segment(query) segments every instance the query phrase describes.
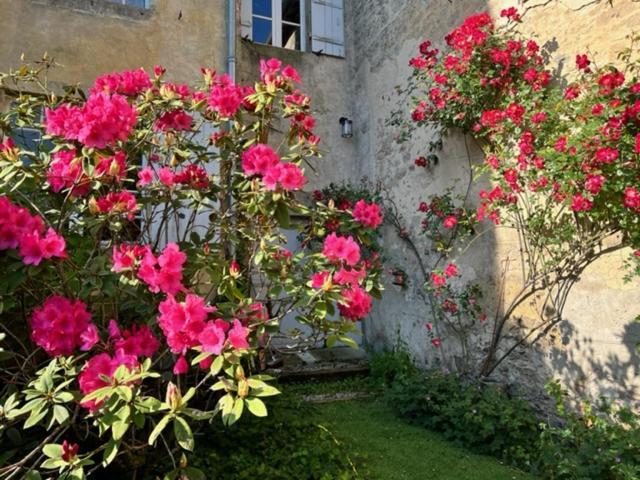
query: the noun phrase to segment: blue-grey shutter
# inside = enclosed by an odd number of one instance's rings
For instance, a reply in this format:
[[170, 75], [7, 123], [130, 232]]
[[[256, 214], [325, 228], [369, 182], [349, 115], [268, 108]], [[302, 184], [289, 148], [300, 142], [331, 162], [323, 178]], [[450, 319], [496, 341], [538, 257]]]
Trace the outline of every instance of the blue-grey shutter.
[[344, 25], [343, 0], [311, 0], [311, 50], [315, 52], [322, 51], [323, 54], [344, 57]]

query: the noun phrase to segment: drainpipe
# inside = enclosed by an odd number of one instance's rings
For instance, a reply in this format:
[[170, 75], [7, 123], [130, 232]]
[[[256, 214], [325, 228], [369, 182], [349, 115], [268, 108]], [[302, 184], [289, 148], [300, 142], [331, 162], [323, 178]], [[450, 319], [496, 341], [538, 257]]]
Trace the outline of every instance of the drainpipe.
[[227, 73], [231, 79], [235, 82], [236, 64], [236, 57], [235, 53], [236, 43], [236, 4], [235, 0], [227, 0], [226, 4], [227, 6], [226, 44], [227, 50]]

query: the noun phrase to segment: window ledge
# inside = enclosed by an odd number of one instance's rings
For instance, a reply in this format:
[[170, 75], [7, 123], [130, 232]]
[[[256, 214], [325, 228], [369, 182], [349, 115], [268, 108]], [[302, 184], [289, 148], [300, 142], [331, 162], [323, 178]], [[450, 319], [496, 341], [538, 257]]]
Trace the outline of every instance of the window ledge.
[[146, 20], [150, 18], [154, 12], [153, 6], [148, 9], [114, 3], [102, 0], [30, 0], [34, 4], [44, 6], [64, 8], [83, 13], [87, 13], [127, 19], [132, 20]]
[[288, 53], [302, 55], [307, 55], [312, 54], [321, 57], [331, 58], [336, 59], [340, 59], [344, 60], [346, 58], [343, 56], [335, 55], [318, 52], [315, 52], [307, 50], [304, 51], [285, 48], [267, 44], [255, 42], [251, 39], [247, 37], [241, 37], [241, 41], [246, 44], [254, 47], [259, 50], [267, 51], [272, 50], [274, 51], [273, 55]]

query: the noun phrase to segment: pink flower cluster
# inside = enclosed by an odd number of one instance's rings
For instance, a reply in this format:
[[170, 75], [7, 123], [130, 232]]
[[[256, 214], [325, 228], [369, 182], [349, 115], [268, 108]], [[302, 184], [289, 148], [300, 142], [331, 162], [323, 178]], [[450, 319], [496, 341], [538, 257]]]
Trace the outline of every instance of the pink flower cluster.
[[222, 319], [208, 320], [209, 314], [216, 311], [215, 307], [207, 306], [203, 298], [193, 294], [187, 294], [183, 303], [179, 302], [171, 295], [159, 305], [159, 313], [158, 322], [166, 338], [168, 344], [172, 352], [181, 355], [174, 368], [174, 374], [186, 373], [188, 366], [184, 357], [188, 349], [200, 346], [202, 351], [219, 355], [228, 343], [235, 349], [249, 349], [248, 337], [249, 331], [238, 319], [233, 319], [233, 326], [228, 322]]
[[151, 81], [148, 75], [142, 67], [136, 70], [118, 72], [102, 75], [95, 80], [94, 85], [90, 91], [91, 94], [105, 93], [110, 94], [119, 94], [127, 96], [136, 96], [148, 89], [152, 87]]
[[283, 189], [288, 191], [301, 189], [304, 185], [306, 180], [302, 171], [298, 166], [292, 163], [286, 163], [282, 162], [271, 146], [264, 144], [257, 144], [252, 146], [243, 153], [242, 158], [242, 167], [244, 172], [247, 176], [260, 175], [265, 186], [270, 190], [274, 190], [279, 186]]
[[274, 83], [278, 86], [282, 86], [286, 81], [300, 83], [301, 79], [297, 71], [292, 66], [288, 65], [282, 68], [282, 62], [274, 58], [266, 60], [260, 60], [260, 77], [261, 81], [268, 84], [270, 83]]
[[355, 205], [352, 211], [353, 218], [358, 222], [373, 229], [377, 228], [382, 222], [381, 207], [375, 203], [368, 204], [366, 201], [361, 199]]
[[172, 111], [163, 113], [156, 121], [154, 126], [155, 130], [166, 132], [170, 130], [181, 131], [186, 131], [191, 129], [193, 122], [193, 117], [186, 113], [181, 109], [177, 109]]
[[32, 215], [28, 209], [15, 205], [6, 196], [0, 196], [0, 250], [19, 249], [19, 253], [24, 264], [39, 265], [43, 259], [60, 258], [66, 258], [66, 244], [64, 238], [50, 228], [45, 232], [45, 225], [40, 217]]
[[347, 237], [340, 236], [335, 233], [332, 233], [325, 238], [323, 249], [323, 254], [329, 261], [338, 263], [343, 262], [350, 266], [354, 266], [360, 261], [360, 248], [356, 241], [351, 236]]
[[213, 85], [208, 97], [208, 105], [223, 118], [229, 118], [234, 116], [242, 104], [244, 98], [243, 89], [236, 85], [226, 74], [219, 77], [213, 77]]
[[129, 191], [123, 190], [124, 191], [110, 192], [105, 196], [100, 198], [96, 201], [97, 212], [100, 213], [116, 215], [124, 215], [130, 220], [134, 219], [136, 214], [139, 209], [137, 203], [136, 197]]
[[[101, 353], [93, 357], [86, 363], [78, 377], [79, 386], [83, 394], [87, 395], [96, 390], [111, 384], [103, 377], [112, 378], [115, 372], [121, 365], [125, 365], [130, 371], [135, 369], [138, 365], [136, 357], [124, 354], [120, 351], [113, 357], [106, 353]], [[105, 401], [90, 400], [81, 403], [82, 406], [93, 412], [99, 408]]]
[[91, 321], [91, 315], [86, 309], [86, 305], [80, 300], [70, 300], [64, 297], [56, 295], [48, 298], [41, 307], [34, 310], [29, 321], [33, 341], [51, 356], [70, 355], [78, 348], [84, 351], [90, 350], [98, 340], [97, 328]]
[[47, 109], [45, 113], [46, 132], [51, 135], [59, 136], [71, 141], [78, 141], [88, 147], [101, 149], [113, 145], [118, 141], [126, 141], [135, 125], [137, 117], [135, 109], [127, 102], [126, 98], [118, 94], [110, 95], [103, 92], [91, 94], [83, 106], [72, 106], [64, 103], [55, 109]]
[[51, 163], [47, 173], [47, 180], [50, 185], [52, 190], [57, 193], [65, 189], [70, 189], [71, 195], [78, 197], [88, 195], [91, 185], [89, 177], [84, 173], [82, 159], [81, 157], [77, 157], [75, 148], [70, 150], [61, 150], [53, 154]]
[[146, 284], [151, 292], [157, 293], [161, 291], [170, 295], [174, 295], [185, 289], [182, 283], [183, 275], [182, 271], [186, 258], [186, 254], [180, 251], [176, 243], [169, 243], [157, 259], [149, 246], [127, 245], [121, 245], [113, 248], [112, 260], [114, 272], [135, 271], [138, 278]]
[[95, 168], [94, 172], [96, 176], [100, 178], [103, 183], [110, 183], [115, 182], [120, 184], [126, 175], [127, 167], [125, 152], [119, 151], [115, 155], [101, 158]]
[[365, 317], [370, 312], [372, 305], [372, 299], [370, 295], [366, 293], [364, 289], [358, 285], [353, 285], [342, 292], [343, 300], [338, 306], [342, 316], [353, 321], [355, 321]]

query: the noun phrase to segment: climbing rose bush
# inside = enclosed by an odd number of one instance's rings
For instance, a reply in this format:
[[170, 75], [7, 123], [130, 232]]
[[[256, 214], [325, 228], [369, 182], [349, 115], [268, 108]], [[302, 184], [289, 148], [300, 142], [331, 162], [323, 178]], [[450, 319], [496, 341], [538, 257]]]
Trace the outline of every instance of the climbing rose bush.
[[[373, 296], [379, 296], [379, 266], [360, 254], [382, 220], [378, 206], [361, 202], [348, 211], [318, 201], [305, 192], [305, 166], [319, 156], [309, 98], [299, 90], [301, 80], [295, 69], [275, 59], [261, 61], [259, 81], [251, 86], [236, 85], [229, 77], [204, 68], [200, 82], [195, 87], [167, 81], [160, 66], [150, 74], [141, 69], [104, 75], [85, 93], [73, 87], [57, 92], [46, 90], [46, 71], [54, 65], [46, 58], [35, 67], [27, 66], [1, 77], [4, 88], [16, 94], [10, 109], [0, 115], [0, 267], [5, 274], [0, 281], [3, 341], [0, 398], [0, 476], [8, 478], [62, 475], [66, 478], [82, 478], [114, 463], [125, 469], [149, 447], [165, 450], [172, 459], [179, 450], [192, 451], [197, 423], [219, 415], [226, 426], [235, 423], [246, 410], [259, 417], [268, 414], [264, 399], [279, 392], [263, 372], [282, 318], [292, 314], [309, 330], [309, 339], [289, 339], [288, 346], [350, 343], [356, 322], [369, 314]], [[289, 250], [284, 231], [297, 229], [304, 240], [298, 250]], [[199, 475], [183, 458], [169, 475]], [[21, 132], [28, 128], [41, 134], [37, 143], [21, 143]], [[327, 218], [340, 219], [334, 230], [326, 228]]]
[[[463, 370], [487, 376], [520, 345], [531, 345], [562, 320], [562, 310], [573, 284], [589, 264], [608, 253], [631, 246], [630, 274], [640, 272], [640, 87], [637, 37], [631, 38], [631, 47], [620, 53], [617, 65], [598, 66], [584, 51], [576, 52], [574, 70], [567, 79], [566, 87], [553, 79], [547, 64], [549, 53], [534, 40], [517, 31], [523, 16], [514, 7], [503, 10], [498, 20], [483, 12], [468, 17], [437, 44], [427, 40], [419, 45], [419, 53], [409, 62], [413, 72], [406, 88], [400, 92], [414, 98], [406, 123], [393, 115], [390, 123], [403, 127], [399, 140], [408, 140], [415, 128], [433, 128], [439, 136], [429, 144], [429, 153], [414, 160], [419, 172], [437, 168], [443, 137], [452, 132], [462, 133], [466, 142], [473, 140], [484, 150], [485, 160], [469, 178], [466, 193], [455, 199], [448, 187], [444, 193], [422, 201], [416, 208], [425, 214], [421, 229], [430, 242], [426, 256], [414, 244], [405, 227], [395, 220], [399, 236], [413, 246], [424, 276], [426, 296], [434, 321], [457, 317], [447, 322], [454, 334], [478, 332], [487, 316], [477, 306], [477, 286], [462, 286], [458, 280], [452, 287], [442, 269], [460, 252], [494, 226], [516, 229], [522, 254], [522, 289], [504, 300], [502, 311], [495, 315], [487, 351], [476, 357], [467, 353], [465, 338], [459, 342], [466, 358]], [[540, 321], [529, 330], [523, 326], [520, 337], [503, 345], [507, 322], [517, 309], [541, 292]], [[472, 188], [480, 178], [484, 188]], [[480, 192], [474, 200], [473, 190]]]

